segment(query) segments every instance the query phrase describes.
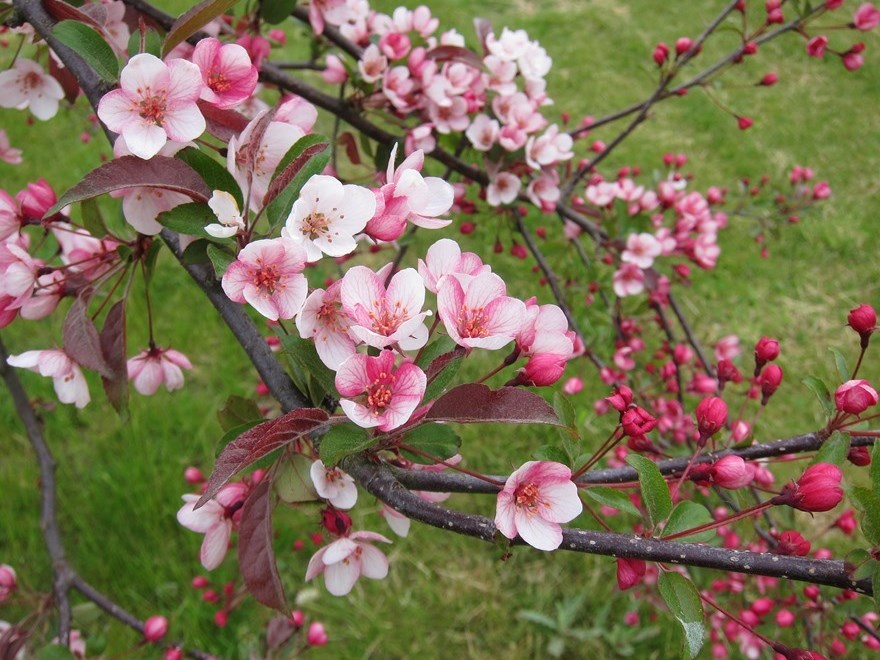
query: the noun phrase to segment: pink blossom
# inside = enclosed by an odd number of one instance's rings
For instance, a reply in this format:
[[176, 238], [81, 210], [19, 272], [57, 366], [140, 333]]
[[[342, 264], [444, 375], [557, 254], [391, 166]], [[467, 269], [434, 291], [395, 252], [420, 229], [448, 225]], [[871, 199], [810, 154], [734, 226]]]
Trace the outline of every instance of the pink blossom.
[[507, 296], [505, 282], [493, 273], [481, 273], [471, 278], [464, 278], [454, 275], [446, 277], [440, 285], [437, 296], [438, 313], [449, 335], [457, 344], [470, 348], [499, 349], [511, 341], [519, 332], [526, 318], [526, 310], [523, 301]]
[[571, 377], [564, 383], [563, 388], [563, 392], [568, 395], [573, 395], [577, 394], [582, 391], [584, 386], [583, 381], [580, 377]]
[[177, 520], [183, 526], [192, 531], [205, 534], [200, 553], [200, 561], [206, 570], [213, 570], [221, 564], [227, 552], [234, 525], [240, 517], [242, 505], [248, 494], [248, 486], [242, 482], [233, 482], [222, 487], [215, 498], [208, 500], [199, 510], [194, 508], [200, 497], [196, 495], [188, 494], [182, 496], [185, 503], [177, 512]]
[[125, 22], [125, 3], [119, 0], [103, 0], [99, 2], [84, 3], [79, 7], [82, 12], [93, 18], [101, 27], [101, 32], [116, 54], [121, 57], [127, 57], [127, 50], [130, 37], [130, 31], [128, 26]]
[[358, 494], [354, 479], [337, 467], [327, 468], [321, 460], [317, 460], [310, 466], [310, 477], [319, 496], [329, 501], [333, 507], [344, 510], [351, 509], [356, 503]]
[[55, 391], [61, 403], [73, 404], [78, 408], [83, 408], [91, 401], [87, 383], [79, 365], [62, 350], [37, 350], [27, 351], [21, 354], [8, 356], [7, 363], [14, 367], [25, 368], [38, 373], [43, 376], [53, 378]]
[[379, 514], [386, 519], [387, 524], [397, 536], [403, 537], [407, 537], [411, 526], [411, 522], [409, 518], [400, 513], [383, 502]]
[[21, 164], [22, 160], [22, 151], [11, 146], [6, 130], [0, 129], [0, 160], [8, 164], [13, 165]]
[[147, 642], [154, 643], [158, 642], [164, 637], [167, 632], [168, 626], [168, 621], [166, 617], [159, 615], [155, 615], [148, 618], [144, 623], [144, 638]]
[[199, 68], [194, 64], [181, 59], [170, 60], [167, 64], [151, 54], [143, 53], [131, 58], [120, 74], [120, 88], [107, 93], [98, 104], [98, 116], [109, 129], [120, 134], [131, 153], [141, 158], [148, 159], [156, 155], [168, 140], [184, 143], [199, 137], [205, 131], [205, 120], [196, 104], [203, 86]]
[[307, 632], [307, 642], [309, 646], [323, 646], [329, 643], [329, 637], [326, 632], [324, 625], [320, 622], [315, 621], [311, 623]]
[[644, 289], [644, 273], [639, 267], [634, 264], [625, 263], [613, 274], [613, 290], [617, 296], [622, 297], [640, 294]]
[[365, 428], [378, 427], [382, 432], [397, 428], [407, 422], [424, 396], [427, 380], [424, 372], [412, 362], [404, 362], [395, 368], [395, 353], [384, 349], [377, 357], [356, 354], [351, 356], [339, 367], [335, 379], [336, 387], [342, 397], [340, 405], [347, 416], [359, 426]]
[[577, 492], [577, 487], [571, 480], [571, 469], [558, 463], [543, 461], [529, 461], [509, 476], [504, 487], [498, 495], [495, 522], [498, 531], [511, 540], [518, 535], [528, 544], [538, 549], [548, 551], [557, 549], [562, 542], [561, 524], [575, 519], [582, 511], [582, 505]]
[[[17, 587], [17, 578], [16, 571], [10, 566], [6, 564], [0, 564], [0, 604], [7, 600], [11, 593], [15, 591]], [[2, 632], [0, 632], [0, 636], [2, 636]]]
[[867, 2], [860, 5], [853, 17], [853, 24], [856, 29], [863, 31], [870, 31], [880, 25], [880, 10], [871, 3]]
[[662, 252], [662, 247], [660, 243], [652, 234], [646, 233], [640, 233], [638, 234], [630, 234], [627, 239], [626, 248], [621, 255], [621, 260], [626, 263], [630, 263], [635, 265], [642, 269], [647, 269], [651, 267], [655, 258], [659, 256]]
[[201, 99], [220, 108], [231, 108], [246, 99], [253, 93], [257, 83], [258, 73], [257, 67], [253, 65], [246, 49], [237, 44], [223, 44], [215, 38], [204, 38], [197, 43], [192, 55], [192, 61], [199, 67], [204, 85], [201, 90]]
[[475, 276], [485, 272], [491, 272], [491, 267], [484, 264], [477, 254], [469, 252], [462, 252], [458, 244], [453, 239], [441, 239], [428, 248], [424, 260], [418, 259], [418, 271], [424, 281], [426, 289], [436, 294], [446, 275], [455, 274], [462, 276]]
[[272, 320], [293, 318], [300, 310], [305, 300], [308, 286], [306, 279], [302, 274], [306, 261], [306, 254], [304, 248], [285, 238], [259, 240], [249, 244], [239, 252], [237, 260], [229, 266], [222, 278], [222, 286], [227, 296], [236, 303], [248, 303], [264, 316]]
[[246, 226], [234, 196], [224, 190], [213, 190], [212, 197], [208, 200], [208, 204], [220, 223], [212, 223], [205, 226], [205, 232], [217, 238], [230, 238], [244, 231]]
[[715, 356], [717, 361], [726, 360], [732, 360], [740, 354], [739, 338], [735, 335], [729, 335], [720, 339], [715, 346]]
[[186, 356], [178, 351], [172, 349], [150, 348], [129, 359], [127, 363], [128, 378], [132, 381], [135, 388], [142, 395], [149, 396], [155, 393], [163, 383], [167, 391], [173, 391], [181, 388], [184, 383], [184, 377], [181, 369], [192, 369], [192, 365]]
[[343, 84], [348, 78], [348, 74], [341, 60], [336, 55], [328, 54], [325, 60], [325, 68], [322, 73], [322, 78], [329, 84]]
[[321, 360], [329, 368], [335, 371], [350, 356], [356, 352], [355, 342], [349, 331], [352, 320], [342, 307], [341, 300], [341, 279], [325, 289], [316, 289], [309, 295], [296, 319], [296, 325], [301, 338], [312, 339]]
[[418, 349], [426, 343], [429, 334], [423, 320], [431, 311], [421, 311], [424, 304], [425, 288], [421, 278], [414, 268], [402, 269], [392, 277], [386, 288], [384, 267], [378, 274], [363, 266], [356, 266], [348, 270], [342, 280], [341, 297], [343, 308], [352, 320], [349, 333], [354, 337], [370, 346], [383, 349], [396, 343], [404, 350]]
[[22, 220], [17, 203], [6, 191], [0, 189], [0, 242], [20, 232], [22, 225]]
[[476, 150], [483, 151], [488, 151], [496, 143], [500, 129], [499, 122], [485, 114], [478, 114], [473, 120], [471, 124], [465, 132], [466, 136]]
[[486, 46], [490, 53], [503, 60], [514, 61], [518, 59], [524, 55], [528, 46], [529, 42], [528, 34], [522, 29], [513, 31], [506, 27], [503, 27], [500, 37], [495, 37], [494, 33], [488, 34], [486, 38]]
[[377, 82], [382, 76], [388, 65], [388, 60], [382, 53], [377, 44], [370, 44], [362, 53], [361, 58], [358, 62], [358, 68], [364, 81], [370, 83]]
[[617, 197], [618, 187], [617, 183], [613, 182], [608, 182], [600, 181], [586, 187], [585, 194], [588, 201], [598, 207], [603, 207], [610, 206]]
[[458, 95], [448, 100], [451, 102], [447, 105], [441, 105], [428, 99], [428, 115], [437, 132], [444, 134], [448, 134], [452, 132], [462, 132], [466, 130], [470, 123], [470, 118], [468, 112], [468, 104], [466, 100]]
[[374, 532], [360, 531], [340, 538], [319, 550], [310, 560], [305, 577], [306, 582], [323, 573], [325, 585], [328, 591], [335, 596], [347, 596], [360, 576], [372, 579], [384, 579], [388, 572], [388, 561], [384, 554], [371, 544], [375, 542], [392, 543], [386, 537]]
[[516, 199], [521, 187], [521, 181], [517, 176], [509, 172], [501, 172], [490, 179], [486, 194], [486, 200], [490, 206], [498, 206], [504, 204], [510, 204]]
[[28, 223], [35, 223], [40, 221], [49, 210], [57, 201], [57, 196], [49, 183], [41, 177], [36, 182], [28, 183], [25, 188], [18, 192], [16, 196], [23, 222]]
[[405, 154], [410, 155], [416, 151], [420, 150], [426, 153], [432, 152], [436, 147], [436, 139], [433, 133], [433, 125], [430, 123], [426, 123], [407, 131], [405, 139]]
[[54, 117], [58, 110], [59, 102], [64, 96], [64, 92], [58, 81], [42, 69], [38, 63], [19, 56], [12, 67], [0, 73], [0, 107], [6, 108], [29, 109], [36, 118], [44, 121]]
[[322, 253], [336, 257], [343, 256], [355, 250], [357, 245], [354, 236], [362, 231], [375, 213], [376, 201], [371, 191], [366, 188], [355, 185], [344, 185], [332, 176], [316, 175], [310, 178], [302, 188], [287, 220], [282, 235], [305, 248], [308, 261], [313, 262], [321, 258]]
[[37, 277], [32, 295], [24, 300], [19, 308], [22, 318], [30, 320], [38, 320], [49, 316], [57, 307], [63, 297], [69, 294], [67, 277], [64, 271], [56, 270]]
[[568, 328], [568, 322], [562, 310], [556, 305], [541, 305], [529, 304], [527, 308], [527, 316], [516, 338], [517, 346], [522, 355], [530, 357], [527, 363], [521, 371], [518, 380], [524, 383], [537, 386], [546, 386], [554, 383], [561, 377], [568, 359], [572, 357], [574, 350], [571, 333]]
[[867, 380], [849, 380], [838, 387], [834, 395], [836, 407], [838, 411], [850, 414], [859, 415], [866, 411], [870, 407], [877, 405], [878, 401], [878, 393], [870, 384]]
[[574, 154], [571, 150], [573, 143], [571, 136], [564, 132], [560, 132], [557, 124], [550, 125], [541, 137], [531, 136], [526, 143], [526, 161], [533, 169], [538, 170], [572, 158]]

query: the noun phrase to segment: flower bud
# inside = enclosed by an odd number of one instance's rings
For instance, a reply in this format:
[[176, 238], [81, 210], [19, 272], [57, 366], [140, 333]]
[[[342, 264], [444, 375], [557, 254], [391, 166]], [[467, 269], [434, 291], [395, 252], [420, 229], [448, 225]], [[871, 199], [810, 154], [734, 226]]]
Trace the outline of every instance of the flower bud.
[[322, 623], [318, 622], [313, 622], [310, 626], [307, 635], [307, 641], [310, 646], [323, 646], [327, 644], [329, 640], [329, 638]]
[[727, 382], [732, 382], [736, 384], [742, 382], [742, 375], [732, 361], [727, 359], [723, 359], [718, 362], [716, 370], [716, 373], [720, 386]]
[[669, 48], [665, 43], [661, 42], [655, 48], [652, 54], [652, 58], [658, 66], [662, 66], [668, 58], [669, 54]]
[[851, 50], [845, 53], [844, 53], [841, 59], [842, 63], [847, 71], [855, 71], [861, 68], [864, 64], [864, 56], [859, 51]]
[[852, 329], [860, 335], [862, 348], [866, 348], [868, 344], [870, 337], [877, 323], [877, 314], [873, 307], [866, 304], [862, 304], [850, 311], [847, 318], [848, 324]]
[[777, 505], [787, 505], [802, 511], [811, 512], [818, 512], [829, 511], [838, 505], [844, 496], [840, 484], [843, 475], [837, 466], [829, 463], [818, 463], [809, 467], [797, 481], [787, 484], [779, 495], [769, 501]]
[[215, 612], [214, 618], [214, 622], [217, 627], [224, 628], [228, 623], [228, 610], [222, 609]]
[[743, 131], [747, 130], [752, 127], [754, 123], [753, 119], [747, 116], [737, 116], [737, 120], [738, 128]]
[[147, 642], [152, 643], [158, 642], [166, 635], [168, 627], [168, 620], [163, 616], [159, 615], [155, 615], [148, 618], [144, 624], [144, 638]]
[[805, 556], [809, 554], [811, 547], [810, 543], [801, 534], [796, 531], [785, 531], [778, 536], [775, 552], [778, 554], [793, 556]]
[[164, 660], [183, 660], [184, 656], [182, 650], [177, 647], [169, 647], [165, 652], [164, 656]]
[[818, 585], [808, 585], [804, 587], [803, 592], [805, 597], [813, 601], [817, 600], [821, 594], [821, 590]]
[[762, 78], [760, 82], [760, 86], [773, 86], [778, 82], [779, 78], [777, 74], [773, 73], [766, 73]]
[[782, 609], [777, 612], [775, 617], [777, 625], [781, 627], [790, 627], [794, 624], [795, 620], [795, 616], [791, 611], [786, 609]]
[[687, 37], [682, 37], [677, 40], [675, 44], [676, 54], [679, 56], [683, 55], [692, 49], [693, 45], [693, 40]]
[[184, 479], [190, 484], [196, 485], [202, 483], [205, 479], [203, 474], [200, 469], [196, 467], [191, 466], [187, 467], [184, 473]]
[[345, 536], [350, 530], [352, 525], [352, 521], [349, 515], [343, 511], [328, 507], [322, 513], [322, 526], [330, 533], [337, 536]]
[[755, 600], [750, 608], [757, 616], [762, 617], [766, 615], [773, 610], [774, 604], [773, 600], [769, 598], [763, 597]]
[[646, 571], [646, 561], [638, 559], [633, 559], [617, 558], [617, 581], [619, 589], [626, 590], [631, 588], [639, 584], [643, 581]]
[[856, 466], [863, 467], [870, 465], [872, 458], [868, 447], [851, 447], [848, 452], [847, 459]]
[[780, 355], [780, 346], [778, 340], [764, 336], [756, 343], [755, 350], [755, 357], [756, 365], [758, 369], [768, 362], [774, 361]]
[[859, 415], [869, 408], [878, 403], [878, 392], [865, 380], [850, 380], [838, 387], [835, 393], [835, 404], [838, 411], [855, 415]]
[[6, 564], [0, 564], [0, 603], [2, 603], [17, 589], [17, 576], [15, 570], [10, 566]]
[[56, 203], [57, 199], [56, 195], [49, 183], [44, 179], [40, 179], [36, 182], [27, 184], [26, 188], [20, 191], [15, 197], [19, 203], [24, 222], [39, 222], [49, 209]]
[[734, 490], [747, 485], [753, 481], [756, 470], [755, 466], [745, 461], [740, 457], [735, 455], [728, 455], [715, 462], [710, 468], [709, 473], [712, 481], [717, 485], [723, 488]]
[[760, 378], [760, 382], [762, 397], [761, 405], [765, 405], [769, 399], [775, 392], [778, 388], [783, 378], [783, 371], [778, 365], [772, 364], [765, 368], [761, 374]]
[[580, 377], [575, 376], [568, 379], [563, 386], [563, 392], [567, 395], [573, 395], [577, 394], [582, 391], [584, 386], [583, 381]]
[[704, 444], [706, 440], [716, 433], [723, 427], [727, 420], [728, 412], [726, 403], [720, 397], [707, 397], [700, 402], [697, 407], [695, 413], [697, 424], [700, 434], [700, 445]]
[[808, 41], [806, 49], [809, 56], [817, 58], [824, 58], [828, 42], [828, 36], [820, 35], [815, 37], [814, 37]]
[[854, 533], [858, 525], [855, 515], [855, 511], [852, 509], [848, 509], [843, 512], [833, 524], [833, 526], [841, 530], [845, 535], [850, 536]]
[[615, 389], [615, 393], [604, 399], [621, 414], [625, 412], [633, 402], [633, 394], [631, 389], [625, 385], [621, 385]]
[[651, 416], [648, 412], [641, 408], [637, 407], [626, 410], [621, 416], [621, 422], [623, 426], [624, 433], [628, 436], [633, 437], [640, 437], [651, 431], [657, 425], [658, 420]]
[[192, 579], [191, 585], [197, 589], [203, 589], [205, 588], [210, 584], [206, 577], [202, 576], [197, 576]]
[[305, 617], [304, 613], [300, 610], [293, 610], [289, 618], [290, 623], [297, 628], [302, 627], [305, 621]]

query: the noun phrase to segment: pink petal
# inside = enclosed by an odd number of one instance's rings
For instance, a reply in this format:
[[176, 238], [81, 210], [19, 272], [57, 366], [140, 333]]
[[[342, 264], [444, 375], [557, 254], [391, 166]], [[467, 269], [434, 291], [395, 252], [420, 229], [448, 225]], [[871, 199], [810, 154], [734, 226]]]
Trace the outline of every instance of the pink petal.
[[154, 55], [143, 53], [132, 57], [122, 71], [120, 77], [120, 87], [131, 95], [137, 94], [139, 97], [149, 91], [153, 93], [168, 87], [170, 80], [170, 73], [167, 65]]
[[530, 514], [517, 510], [515, 514], [515, 525], [519, 534], [525, 542], [539, 550], [550, 551], [557, 549], [562, 543], [562, 531], [558, 524], [547, 521], [538, 515]]
[[377, 548], [369, 544], [363, 543], [359, 545], [362, 552], [360, 560], [361, 564], [360, 571], [362, 576], [372, 579], [384, 579], [388, 573], [388, 558]]
[[162, 125], [169, 138], [177, 142], [186, 142], [197, 139], [206, 129], [206, 122], [201, 112], [195, 104], [186, 104], [166, 113]]
[[387, 289], [386, 298], [389, 308], [395, 308], [399, 302], [403, 315], [412, 316], [420, 312], [424, 304], [425, 294], [425, 288], [423, 280], [416, 270], [412, 268], [406, 268], [395, 274], [392, 278]]
[[512, 495], [506, 492], [502, 492], [498, 495], [496, 507], [495, 525], [499, 532], [506, 537], [510, 539], [516, 538], [517, 533], [514, 516], [515, 512], [515, 507]]
[[340, 365], [335, 378], [335, 384], [337, 389], [342, 396], [356, 396], [365, 391], [366, 387], [371, 381], [367, 372], [368, 357], [364, 355], [355, 354]]
[[249, 266], [241, 261], [241, 253], [238, 261], [232, 263], [227, 269], [221, 281], [222, 287], [227, 296], [233, 301], [239, 303], [244, 303], [245, 299], [243, 293], [245, 287], [251, 283], [252, 274]]
[[359, 562], [354, 561], [350, 561], [346, 563], [342, 562], [326, 566], [324, 573], [324, 580], [327, 590], [332, 594], [336, 596], [342, 596], [346, 595], [350, 592], [357, 580], [360, 574], [360, 569]]
[[121, 134], [130, 153], [143, 159], [149, 159], [156, 155], [167, 142], [167, 134], [162, 127], [138, 119], [124, 125], [121, 130]]
[[582, 504], [579, 498], [577, 486], [570, 481], [539, 485], [540, 499], [550, 505], [548, 509], [541, 508], [541, 516], [550, 522], [559, 523], [567, 523], [579, 516], [583, 509]]
[[222, 562], [228, 550], [232, 529], [232, 525], [231, 521], [227, 519], [220, 522], [208, 530], [206, 534], [200, 550], [200, 560], [204, 568], [209, 571], [218, 567]]

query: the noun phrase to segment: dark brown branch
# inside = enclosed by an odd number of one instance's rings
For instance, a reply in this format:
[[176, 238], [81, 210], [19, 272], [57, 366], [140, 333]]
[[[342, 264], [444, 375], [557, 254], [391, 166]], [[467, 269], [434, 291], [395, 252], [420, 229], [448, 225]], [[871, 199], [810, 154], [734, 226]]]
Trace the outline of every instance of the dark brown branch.
[[[869, 595], [873, 592], [870, 580], [853, 581], [848, 577], [843, 560], [820, 560], [763, 553], [729, 550], [706, 545], [673, 542], [633, 535], [564, 528], [561, 549], [584, 553], [663, 562], [790, 579], [854, 590]], [[387, 466], [374, 464], [361, 456], [352, 456], [343, 460], [343, 466], [368, 492], [404, 515], [441, 529], [476, 538], [491, 543], [495, 542], [496, 529], [492, 520], [482, 516], [450, 510], [420, 498], [401, 485]], [[512, 544], [523, 544], [519, 538]]]
[[688, 342], [694, 350], [703, 368], [707, 374], [714, 377], [715, 373], [701, 346], [682, 311], [679, 306], [676, 299], [671, 292], [667, 296], [671, 307], [684, 332]]
[[[325, 23], [323, 34], [322, 36], [334, 44], [354, 58], [358, 60], [362, 57], [363, 49], [343, 36], [336, 27]], [[309, 17], [309, 9], [302, 5], [298, 5], [292, 12], [292, 16], [306, 24], [310, 24]]]

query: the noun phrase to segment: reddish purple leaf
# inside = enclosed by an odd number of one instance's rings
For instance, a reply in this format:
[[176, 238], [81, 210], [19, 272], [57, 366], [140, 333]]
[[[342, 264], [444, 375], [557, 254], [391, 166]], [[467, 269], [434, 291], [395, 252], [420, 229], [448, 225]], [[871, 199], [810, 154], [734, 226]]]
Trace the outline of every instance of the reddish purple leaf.
[[481, 58], [471, 50], [457, 46], [446, 45], [436, 47], [430, 50], [426, 53], [426, 57], [441, 63], [444, 62], [460, 62], [478, 70], [483, 70], [484, 68]]
[[492, 422], [522, 424], [533, 423], [560, 425], [560, 422], [553, 409], [543, 398], [527, 390], [514, 387], [503, 387], [494, 391], [484, 384], [466, 384], [455, 387], [442, 396], [435, 402], [426, 416], [425, 420], [441, 420], [462, 423], [471, 423]]
[[204, 0], [191, 8], [176, 20], [167, 34], [162, 50], [163, 57], [167, 55], [175, 46], [187, 39], [213, 20], [223, 14], [235, 4], [238, 0]]
[[308, 408], [292, 411], [278, 418], [260, 424], [246, 431], [228, 444], [222, 451], [216, 460], [213, 472], [208, 480], [205, 491], [196, 505], [196, 509], [204, 505], [232, 476], [269, 453], [314, 431], [329, 419], [327, 413], [320, 409]]
[[344, 147], [347, 157], [353, 165], [360, 165], [362, 161], [361, 160], [356, 140], [354, 136], [351, 132], [347, 131], [340, 134], [337, 141]]
[[113, 373], [103, 356], [101, 343], [98, 332], [88, 313], [88, 304], [85, 298], [80, 297], [75, 300], [68, 313], [63, 326], [63, 346], [66, 353], [77, 363], [82, 366], [95, 371], [104, 377], [113, 378]]
[[277, 567], [273, 545], [272, 515], [275, 505], [275, 501], [270, 478], [264, 478], [249, 495], [243, 506], [239, 528], [238, 547], [238, 556], [240, 571], [246, 587], [257, 601], [269, 607], [282, 611], [286, 609], [284, 592]]
[[199, 108], [206, 120], [208, 132], [218, 138], [226, 142], [243, 131], [249, 122], [248, 118], [235, 110], [227, 109], [222, 109], [203, 101], [198, 101]]
[[274, 177], [263, 199], [263, 205], [267, 206], [290, 184], [309, 162], [311, 159], [329, 149], [330, 145], [326, 142], [318, 142], [307, 147], [295, 158], [288, 164], [280, 174]]
[[290, 620], [290, 617], [286, 615], [277, 615], [267, 623], [266, 636], [266, 640], [267, 646], [271, 649], [277, 649], [287, 642], [296, 630], [296, 628]]
[[466, 348], [457, 345], [454, 350], [448, 352], [440, 355], [432, 360], [426, 371], [427, 381], [430, 383], [456, 359], [463, 357], [466, 352]]
[[65, 20], [74, 20], [89, 25], [106, 37], [103, 26], [97, 22], [94, 18], [77, 8], [61, 0], [43, 0], [42, 4], [48, 13], [58, 22]]
[[103, 357], [112, 374], [110, 377], [102, 377], [102, 383], [106, 394], [111, 404], [118, 413], [123, 414], [127, 408], [129, 391], [128, 382], [126, 351], [126, 334], [125, 299], [114, 304], [107, 315], [100, 333], [100, 343]]
[[135, 187], [154, 187], [166, 189], [185, 194], [199, 202], [207, 202], [213, 193], [194, 169], [179, 159], [159, 156], [146, 160], [133, 156], [125, 156], [113, 160], [87, 174], [77, 185], [65, 192], [54, 206], [43, 217], [51, 217], [67, 205], [117, 190]]

